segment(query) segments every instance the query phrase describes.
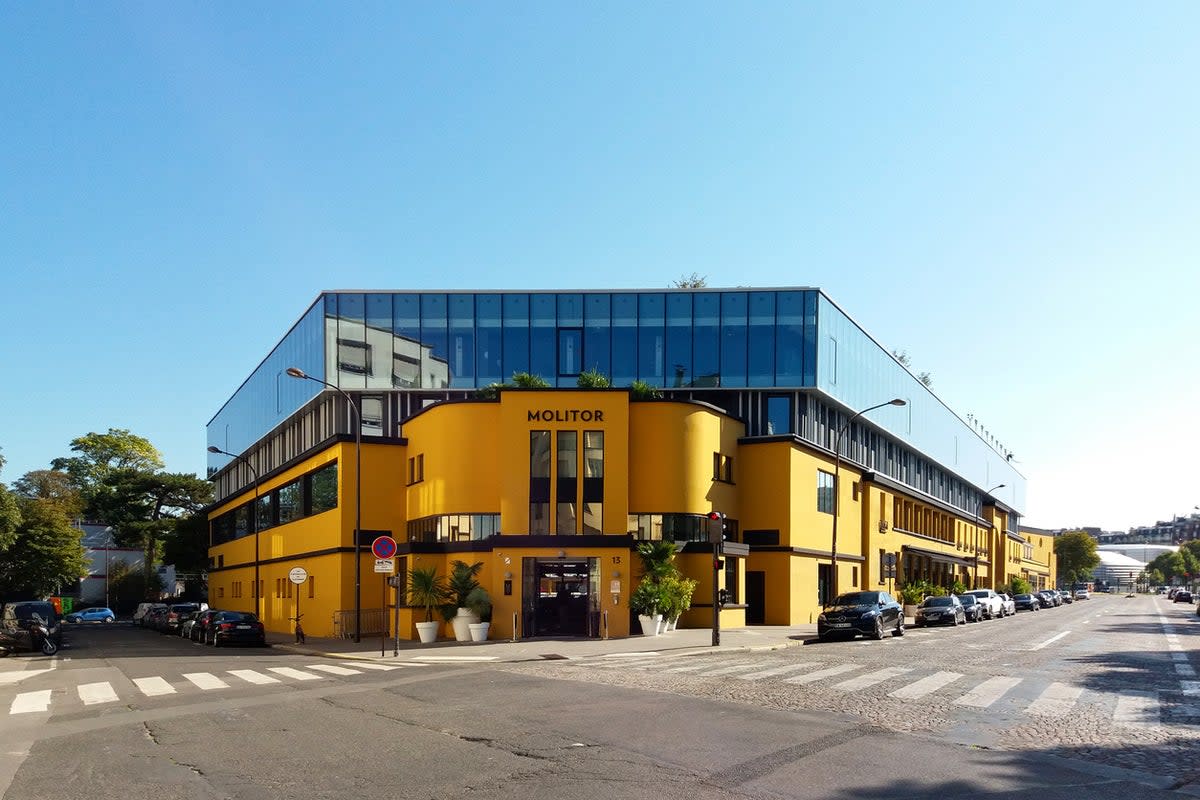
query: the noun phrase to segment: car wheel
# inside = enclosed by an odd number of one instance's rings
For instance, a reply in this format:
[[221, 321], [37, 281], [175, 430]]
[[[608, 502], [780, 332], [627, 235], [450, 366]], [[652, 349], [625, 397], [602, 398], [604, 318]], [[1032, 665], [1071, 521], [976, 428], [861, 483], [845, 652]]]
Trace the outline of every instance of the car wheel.
[[901, 637], [905, 634], [904, 617], [902, 616], [898, 616], [895, 630], [893, 632], [893, 637]]
[[106, 623], [112, 623], [115, 621], [113, 616], [109, 616], [105, 617], [103, 621]]
[[883, 621], [881, 617], [877, 617], [873, 634], [873, 638], [876, 640], [882, 640], [885, 635]]

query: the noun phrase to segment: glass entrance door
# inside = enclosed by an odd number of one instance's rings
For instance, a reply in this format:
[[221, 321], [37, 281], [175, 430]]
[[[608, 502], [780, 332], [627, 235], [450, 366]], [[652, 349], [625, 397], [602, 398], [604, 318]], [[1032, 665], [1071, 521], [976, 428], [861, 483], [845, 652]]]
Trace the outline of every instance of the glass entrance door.
[[542, 561], [526, 559], [527, 579], [524, 583], [526, 592], [523, 604], [526, 610], [526, 636], [595, 636], [591, 610], [593, 589], [589, 559], [577, 561]]

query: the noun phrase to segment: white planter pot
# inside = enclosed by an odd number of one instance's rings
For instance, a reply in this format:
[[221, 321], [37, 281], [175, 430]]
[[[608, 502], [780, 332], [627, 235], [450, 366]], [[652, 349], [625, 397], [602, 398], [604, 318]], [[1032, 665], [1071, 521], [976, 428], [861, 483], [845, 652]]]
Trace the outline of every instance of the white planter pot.
[[464, 608], [458, 608], [455, 616], [451, 622], [455, 635], [456, 641], [461, 642], [468, 642], [472, 641], [469, 625], [480, 623], [480, 618], [469, 610]]
[[440, 623], [436, 622], [417, 622], [416, 626], [421, 643], [432, 643], [437, 641]]
[[911, 619], [915, 618], [919, 605], [907, 605], [907, 604], [903, 606], [903, 610], [905, 617]]
[[642, 634], [648, 636], [656, 636], [660, 634], [662, 623], [662, 614], [657, 614], [652, 617], [645, 615], [639, 615], [638, 619], [642, 630]]
[[675, 617], [668, 620], [664, 620], [663, 627], [664, 632], [671, 632], [677, 630], [678, 617]]
[[476, 642], [482, 642], [487, 640], [490, 627], [490, 622], [481, 622], [479, 623], [471, 623], [469, 626], [471, 641]]

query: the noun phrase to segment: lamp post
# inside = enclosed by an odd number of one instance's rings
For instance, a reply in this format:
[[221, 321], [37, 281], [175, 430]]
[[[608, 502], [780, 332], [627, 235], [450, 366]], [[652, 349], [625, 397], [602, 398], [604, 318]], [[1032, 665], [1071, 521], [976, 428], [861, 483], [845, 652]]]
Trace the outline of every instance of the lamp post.
[[350, 395], [339, 387], [323, 380], [308, 375], [297, 367], [288, 367], [286, 373], [291, 377], [313, 381], [339, 392], [347, 401], [355, 416], [355, 450], [356, 454], [355, 481], [356, 485], [354, 542], [355, 564], [355, 580], [354, 603], [355, 623], [354, 642], [361, 642], [361, 559], [360, 538], [361, 516], [361, 430], [362, 426], [360, 409], [356, 405]]
[[836, 598], [838, 594], [837, 563], [837, 542], [840, 505], [840, 443], [842, 435], [846, 431], [856, 418], [868, 412], [887, 406], [906, 406], [906, 401], [897, 397], [889, 401], [865, 408], [855, 413], [837, 430], [834, 447], [835, 456], [833, 517], [831, 548], [831, 588], [830, 599]]
[[260, 566], [259, 539], [259, 477], [257, 471], [250, 461], [244, 457], [223, 450], [215, 446], [210, 446], [206, 449], [211, 453], [227, 455], [244, 463], [252, 473], [254, 493], [254, 502], [248, 523], [253, 526], [255, 551], [254, 560], [254, 576], [253, 593], [255, 600], [255, 613], [261, 622], [262, 616], [259, 570]]
[[[974, 574], [973, 581], [973, 588], [978, 589], [979, 541], [980, 528], [977, 521], [976, 530]], [[980, 495], [977, 517], [977, 520], [982, 520], [982, 510], [984, 503], [984, 499], [993, 492], [1001, 488], [1005, 488], [1006, 484], [999, 484]], [[993, 576], [993, 589], [995, 583]], [[989, 535], [990, 533], [990, 524], [989, 526]], [[989, 552], [990, 550], [990, 541], [989, 543]]]

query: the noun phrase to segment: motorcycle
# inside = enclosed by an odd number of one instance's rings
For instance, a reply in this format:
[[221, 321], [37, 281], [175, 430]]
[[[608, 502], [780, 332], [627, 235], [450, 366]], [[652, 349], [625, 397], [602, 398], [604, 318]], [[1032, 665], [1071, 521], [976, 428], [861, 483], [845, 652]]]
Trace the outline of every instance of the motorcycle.
[[[31, 651], [39, 651], [48, 657], [57, 654], [58, 646], [51, 636], [49, 628], [40, 618], [36, 617], [24, 626], [29, 633]], [[6, 657], [19, 649], [14, 642], [0, 644], [0, 658]]]

